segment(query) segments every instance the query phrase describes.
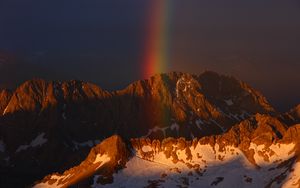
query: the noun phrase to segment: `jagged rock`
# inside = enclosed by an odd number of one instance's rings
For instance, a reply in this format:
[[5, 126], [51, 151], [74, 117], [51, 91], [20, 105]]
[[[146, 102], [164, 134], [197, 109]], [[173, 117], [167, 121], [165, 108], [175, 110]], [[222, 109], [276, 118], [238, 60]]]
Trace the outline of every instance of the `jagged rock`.
[[290, 110], [290, 111], [287, 112], [282, 114], [279, 116], [281, 120], [285, 122], [285, 123], [289, 125], [293, 125], [297, 123], [300, 123], [300, 104], [298, 105]]
[[[192, 139], [213, 135], [222, 134], [230, 130], [234, 126], [258, 113], [265, 114], [276, 114], [276, 112], [261, 94], [243, 82], [231, 77], [219, 75], [213, 72], [206, 72], [198, 76], [184, 73], [174, 72], [166, 74], [158, 74], [146, 80], [137, 81], [120, 91], [108, 92], [93, 84], [80, 81], [47, 81], [38, 79], [25, 82], [13, 92], [5, 92], [0, 101], [0, 124], [0, 140], [5, 146], [5, 155], [0, 155], [0, 164], [6, 164], [7, 169], [14, 165], [13, 171], [31, 171], [30, 173], [42, 176], [54, 171], [63, 171], [77, 164], [84, 159], [90, 148], [103, 139], [114, 134], [118, 134], [127, 139], [138, 137], [145, 137], [158, 140], [153, 143], [157, 148], [161, 148], [161, 143], [157, 141], [167, 137]], [[264, 139], [275, 140], [282, 135], [285, 125], [275, 126], [278, 131], [274, 134], [266, 134]], [[31, 179], [27, 178], [27, 184], [40, 177], [33, 175]], [[214, 145], [214, 137], [209, 137], [209, 141]], [[60, 156], [50, 154], [55, 152], [60, 152]], [[263, 129], [271, 130], [273, 126], [268, 126]], [[169, 151], [170, 156], [175, 154]], [[245, 144], [245, 148], [249, 146]]]
[[300, 104], [294, 108], [290, 111], [290, 115], [296, 120], [294, 121], [300, 122]]
[[[125, 165], [129, 158], [129, 152], [126, 146], [121, 137], [115, 135], [106, 139], [96, 146], [92, 148], [89, 154], [85, 160], [81, 164], [70, 169], [64, 172], [63, 174], [55, 173], [46, 177], [40, 182], [36, 183], [35, 188], [52, 187], [66, 187], [75, 186], [86, 187], [90, 181], [95, 181], [99, 183], [104, 184], [109, 183], [113, 179], [112, 174], [125, 167]], [[91, 177], [96, 176], [93, 178]]]
[[0, 116], [3, 115], [4, 111], [5, 113], [5, 108], [6, 108], [9, 102], [12, 95], [12, 94], [9, 90], [5, 90], [5, 89], [1, 91], [0, 89]]
[[[73, 179], [68, 177], [77, 177], [77, 175], [70, 176], [71, 173], [81, 174], [82, 169], [89, 169], [93, 167], [92, 163], [99, 154], [102, 156], [105, 152], [109, 153], [108, 156], [118, 156], [120, 152], [122, 157], [116, 157], [111, 161], [118, 161], [123, 157], [121, 168], [115, 168], [116, 164], [109, 166], [108, 170], [101, 170], [87, 177], [81, 175], [82, 183], [76, 182], [76, 186], [81, 187], [101, 187], [104, 183], [109, 187], [149, 187], [153, 186], [172, 187], [175, 182], [178, 187], [190, 186], [197, 187], [208, 187], [219, 184], [223, 187], [231, 187], [238, 184], [241, 187], [298, 187], [300, 167], [299, 147], [300, 125], [295, 125], [288, 128], [276, 118], [271, 116], [258, 114], [257, 115], [236, 125], [224, 134], [204, 137], [198, 140], [189, 141], [184, 138], [168, 138], [161, 140], [151, 140], [148, 138], [139, 138], [131, 139], [131, 147], [134, 148], [130, 158], [124, 142], [112, 142], [107, 140], [121, 140], [116, 136], [104, 141], [99, 145], [92, 149], [89, 155], [84, 162], [61, 175], [50, 175], [43, 180], [44, 184], [37, 184], [36, 187], [49, 184], [56, 185], [53, 179], [61, 180], [63, 187], [75, 184], [68, 184]], [[116, 150], [113, 148], [120, 148], [114, 144], [119, 144], [122, 149]], [[93, 181], [88, 181], [92, 177]], [[264, 134], [271, 135], [266, 137]], [[117, 169], [121, 169], [117, 173]]]

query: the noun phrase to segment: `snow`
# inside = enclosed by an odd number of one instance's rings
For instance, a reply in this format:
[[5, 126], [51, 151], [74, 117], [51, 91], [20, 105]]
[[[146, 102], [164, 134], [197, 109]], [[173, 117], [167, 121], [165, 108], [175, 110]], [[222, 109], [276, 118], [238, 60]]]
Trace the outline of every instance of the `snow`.
[[173, 123], [170, 128], [172, 130], [174, 130], [174, 128], [177, 132], [178, 134], [179, 130], [179, 125], [177, 123]]
[[62, 117], [65, 121], [67, 118], [65, 112], [62, 113]]
[[239, 114], [235, 114], [229, 113], [229, 117], [232, 119], [234, 119], [238, 121], [241, 121], [240, 117], [239, 119]]
[[[159, 176], [161, 171], [166, 170], [164, 169], [168, 168], [163, 165], [159, 164], [152, 163], [154, 162], [147, 161], [137, 157], [133, 157], [126, 165], [127, 168], [126, 168], [122, 170], [118, 174], [114, 174], [114, 182], [113, 184], [101, 185], [97, 185], [96, 181], [92, 187], [112, 187], [110, 188], [119, 187], [144, 187], [144, 186], [147, 182], [147, 178], [143, 178], [143, 177], [154, 176]], [[132, 178], [132, 177], [136, 177], [137, 178]]]
[[232, 100], [233, 99], [227, 99], [229, 100], [224, 100], [225, 102], [228, 106], [232, 106], [234, 104]]
[[[279, 159], [287, 160], [293, 157], [293, 151], [295, 144], [273, 144], [269, 147], [262, 145], [251, 144], [250, 148], [254, 150], [254, 155], [255, 161], [262, 165], [260, 169], [250, 162], [239, 148], [232, 146], [225, 146], [222, 151], [219, 151], [220, 147], [218, 144], [212, 146], [208, 144], [202, 145], [198, 143], [195, 148], [190, 146], [192, 159], [187, 160], [187, 155], [185, 149], [176, 152], [179, 161], [175, 164], [172, 157], [166, 158], [165, 152], [155, 152], [153, 159], [144, 160], [141, 155], [141, 151], [137, 151], [135, 155], [127, 163], [125, 168], [114, 174], [114, 181], [112, 184], [102, 185], [96, 183], [98, 175], [94, 177], [94, 183], [92, 187], [105, 187], [109, 188], [114, 187], [151, 187], [152, 182], [158, 187], [202, 187], [206, 188], [215, 186], [227, 188], [236, 187], [264, 187], [274, 178], [283, 173], [286, 168], [274, 168], [274, 170], [270, 170]], [[295, 163], [293, 167], [294, 171], [292, 171], [282, 184], [274, 184], [270, 187], [278, 187], [291, 188], [299, 186], [300, 163]], [[264, 161], [259, 154], [264, 151], [269, 158], [269, 161]], [[199, 164], [198, 172], [192, 167], [190, 167], [186, 164]], [[141, 148], [143, 152], [153, 150], [148, 145]], [[173, 151], [177, 149], [177, 145], [173, 145]]]
[[255, 153], [254, 155], [254, 159], [257, 165], [261, 166], [270, 164], [271, 163], [275, 164], [279, 159], [282, 160], [286, 160], [290, 158], [294, 155], [293, 148], [294, 150], [295, 145], [294, 143], [286, 144], [273, 144], [269, 147], [265, 146], [264, 144], [260, 145], [256, 145], [255, 143], [251, 143], [249, 149], [253, 149]]
[[69, 181], [65, 181], [69, 179], [74, 175], [71, 174], [67, 174], [69, 175], [64, 175], [60, 176], [56, 175], [52, 175], [50, 178], [51, 181], [56, 181], [53, 183], [49, 184], [49, 182], [41, 183], [38, 184], [33, 187], [34, 188], [59, 188], [64, 187], [64, 185]]
[[152, 147], [150, 146], [143, 146], [142, 149], [143, 152], [148, 152], [152, 151]]
[[63, 110], [62, 117], [65, 121], [67, 119], [65, 111], [67, 106], [65, 103], [63, 106]]
[[31, 143], [27, 145], [23, 145], [19, 146], [17, 150], [16, 151], [17, 153], [21, 151], [26, 150], [31, 147], [34, 147], [41, 146], [47, 142], [47, 140], [45, 137], [44, 139], [45, 133], [40, 133], [35, 139], [31, 141]]
[[195, 123], [198, 129], [202, 130], [201, 124], [202, 125], [204, 125], [204, 122], [200, 119], [199, 119], [195, 121]]
[[193, 133], [191, 131], [190, 136], [193, 140], [195, 137]]
[[182, 89], [183, 92], [187, 92], [189, 88], [190, 89], [193, 88], [192, 83], [193, 80], [191, 79], [186, 79], [185, 77], [181, 77], [176, 83], [176, 96], [177, 98], [181, 97], [179, 95], [180, 93], [178, 92]]
[[5, 145], [3, 141], [1, 139], [0, 141], [0, 152], [5, 152]]
[[100, 168], [100, 167], [109, 161], [110, 161], [111, 158], [107, 155], [106, 154], [102, 155], [98, 154], [97, 153], [95, 161], [92, 163], [95, 164], [100, 163], [98, 167], [96, 169]]
[[4, 110], [2, 115], [4, 116], [7, 112], [8, 108], [9, 105], [8, 104]]
[[[64, 175], [51, 175], [51, 176], [47, 182], [40, 183], [35, 185], [33, 188], [57, 188], [66, 187], [70, 178], [74, 176], [74, 174], [66, 174]], [[95, 159], [93, 163], [94, 164], [100, 164], [96, 167], [95, 171], [96, 170], [102, 166], [109, 161], [110, 161], [110, 157], [109, 156], [105, 154], [103, 155], [97, 154]]]
[[31, 145], [21, 145], [21, 147], [20, 145], [16, 151], [17, 153], [23, 150], [27, 150], [30, 146]]
[[299, 188], [300, 186], [300, 177], [299, 179], [300, 171], [300, 162], [296, 162], [298, 163], [294, 164], [293, 169], [294, 169], [289, 175], [286, 179], [288, 179], [288, 181], [287, 181], [283, 184], [282, 188]]
[[148, 133], [143, 137], [147, 137], [153, 133], [157, 132], [158, 131], [162, 131], [165, 138], [166, 136], [166, 130], [170, 127], [166, 126], [168, 127], [163, 127], [161, 128], [157, 126], [153, 127], [155, 128], [149, 130]]
[[30, 145], [33, 147], [40, 146], [47, 142], [47, 139], [44, 138], [45, 133], [42, 133], [40, 134], [32, 141]]

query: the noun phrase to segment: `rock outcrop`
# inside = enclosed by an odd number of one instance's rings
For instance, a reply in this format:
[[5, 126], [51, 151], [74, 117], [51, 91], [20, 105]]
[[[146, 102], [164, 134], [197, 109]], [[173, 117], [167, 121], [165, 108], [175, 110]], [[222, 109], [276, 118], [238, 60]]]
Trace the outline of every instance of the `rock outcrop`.
[[8, 104], [12, 95], [12, 94], [9, 90], [5, 90], [5, 89], [1, 91], [0, 92], [0, 114], [3, 115]]
[[[180, 187], [211, 187], [215, 185], [219, 185], [223, 187], [232, 187], [238, 185], [242, 187], [299, 187], [300, 175], [300, 141], [299, 125], [295, 125], [288, 128], [284, 123], [282, 123], [276, 118], [266, 115], [257, 114], [257, 115], [236, 125], [224, 134], [204, 137], [199, 139], [187, 140], [184, 138], [168, 138], [161, 140], [152, 140], [148, 138], [141, 138], [131, 139], [130, 146], [133, 149], [129, 158], [129, 151], [119, 137], [114, 136], [105, 140], [99, 145], [92, 149], [87, 159], [78, 166], [66, 171], [62, 175], [54, 174], [45, 177], [43, 181], [35, 185], [35, 187], [66, 187], [72, 185], [79, 187], [101, 187], [105, 185], [107, 187], [171, 187], [175, 186]], [[98, 157], [101, 158], [100, 163], [95, 163]], [[94, 166], [100, 165], [99, 169]]]
[[[30, 174], [25, 179], [19, 178], [22, 185], [31, 183], [35, 180], [41, 178], [46, 174], [56, 171], [62, 172], [76, 165], [84, 159], [91, 147], [95, 146], [102, 140], [112, 135], [117, 134], [126, 139], [143, 137], [161, 140], [168, 137], [191, 139], [223, 134], [229, 131], [234, 126], [244, 121], [250, 121], [255, 114], [278, 115], [274, 109], [260, 93], [243, 82], [232, 77], [220, 75], [213, 72], [205, 72], [200, 75], [194, 75], [176, 72], [165, 74], [158, 74], [146, 80], [136, 81], [121, 91], [108, 92], [93, 84], [81, 81], [47, 81], [39, 79], [27, 81], [15, 90], [11, 92], [3, 90], [0, 95], [0, 161], [1, 167], [0, 176], [8, 171], [15, 175], [25, 173]], [[288, 123], [281, 121], [286, 123], [281, 126], [275, 127], [279, 133], [266, 135], [267, 138], [279, 138], [283, 130], [296, 123], [294, 122]], [[0, 186], [14, 181], [8, 178], [0, 181]], [[52, 155], [57, 152], [61, 155]], [[268, 126], [268, 130], [273, 128]]]
[[300, 123], [300, 104], [298, 105], [297, 106], [293, 108], [289, 111], [280, 115], [280, 119], [285, 122], [289, 125], [294, 125], [292, 124]]
[[113, 174], [119, 170], [125, 167], [126, 162], [129, 160], [129, 151], [127, 147], [120, 136], [113, 136], [106, 139], [102, 142], [96, 146], [92, 148], [89, 154], [85, 160], [81, 164], [70, 169], [61, 174], [56, 173], [48, 176], [34, 186], [35, 188], [52, 187], [68, 187], [76, 185], [82, 187], [87, 187], [91, 181], [95, 181], [100, 184], [105, 184], [113, 182]]

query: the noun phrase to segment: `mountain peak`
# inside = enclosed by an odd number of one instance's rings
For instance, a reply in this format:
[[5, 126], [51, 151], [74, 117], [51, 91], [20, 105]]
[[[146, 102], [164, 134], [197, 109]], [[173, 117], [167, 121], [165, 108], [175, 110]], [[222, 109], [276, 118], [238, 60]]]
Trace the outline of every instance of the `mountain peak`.
[[21, 111], [26, 112], [34, 112], [39, 113], [40, 111], [49, 107], [57, 105], [59, 103], [70, 101], [92, 100], [96, 98], [106, 97], [110, 95], [108, 92], [93, 84], [77, 80], [65, 81], [51, 81], [49, 82], [45, 80], [41, 79], [34, 79], [26, 81], [22, 84], [15, 90], [6, 107], [4, 114], [11, 114], [15, 112]]
[[[110, 93], [91, 83], [76, 80], [66, 81], [49, 81], [38, 79], [27, 81], [12, 92], [4, 90], [0, 93], [0, 111], [2, 115], [0, 119], [0, 163], [15, 172], [31, 169], [32, 173], [45, 175], [57, 171], [61, 172], [73, 166], [76, 166], [63, 174], [54, 174], [45, 179], [44, 183], [49, 183], [55, 185], [76, 182], [83, 183], [82, 187], [86, 187], [86, 180], [94, 176], [95, 182], [112, 182], [112, 172], [116, 172], [119, 168], [124, 167], [129, 155], [129, 150], [122, 139], [141, 138], [141, 142], [149, 145], [150, 139], [154, 139], [151, 144], [158, 147], [160, 152], [164, 149], [158, 146], [162, 143], [171, 149], [173, 144], [168, 137], [173, 137], [174, 143], [189, 145], [192, 141], [183, 142], [175, 138], [183, 137], [188, 140], [200, 138], [204, 145], [210, 145], [212, 150], [216, 155], [212, 154], [214, 159], [218, 158], [216, 151], [224, 146], [234, 145], [238, 151], [244, 151], [254, 165], [253, 152], [249, 148], [250, 141], [254, 144], [264, 144], [268, 146], [284, 137], [287, 129], [293, 123], [283, 123], [273, 115], [274, 110], [264, 97], [257, 91], [245, 83], [229, 76], [220, 75], [214, 72], [208, 71], [200, 75], [176, 72], [155, 75], [145, 80], [136, 81], [123, 90]], [[174, 161], [187, 160], [180, 158], [180, 154], [173, 153]], [[290, 131], [288, 138], [299, 137]], [[200, 169], [196, 168], [194, 173], [201, 174]], [[145, 155], [150, 157], [158, 150], [154, 152]], [[167, 151], [162, 156], [167, 156], [171, 153]], [[142, 159], [136, 157], [133, 163]], [[30, 183], [34, 180], [30, 178], [26, 181]], [[107, 138], [102, 143], [98, 144], [103, 138]], [[57, 152], [61, 155], [48, 155]], [[114, 134], [121, 135], [109, 137]], [[191, 167], [188, 161], [186, 165]], [[46, 169], [42, 172], [38, 169]], [[214, 146], [217, 141], [218, 147]], [[191, 149], [186, 147], [187, 152]], [[79, 161], [84, 161], [79, 165]], [[205, 166], [204, 162], [199, 162]]]
[[294, 108], [291, 110], [291, 113], [296, 117], [294, 118], [298, 118], [300, 121], [300, 104], [298, 105]]
[[126, 151], [126, 146], [119, 136], [114, 136], [105, 140], [100, 144], [93, 148], [87, 158], [79, 165], [66, 171], [62, 174], [53, 174], [46, 177], [34, 186], [35, 188], [50, 187], [66, 187], [70, 186], [89, 187], [101, 187], [105, 186], [112, 187], [173, 187], [174, 184], [180, 187], [192, 186], [193, 187], [211, 187], [219, 183], [223, 187], [233, 187], [237, 185], [244, 187], [255, 187], [259, 185], [261, 187], [298, 187], [300, 166], [299, 165], [299, 125], [292, 126], [287, 130], [276, 118], [266, 115], [257, 114], [252, 120], [247, 120], [235, 126], [229, 131], [221, 135], [217, 135], [189, 140], [182, 138], [167, 138], [161, 141], [147, 138], [138, 138], [132, 139], [128, 144], [132, 149]]
[[34, 186], [34, 188], [53, 187], [51, 186], [64, 187], [69, 187], [73, 185], [78, 184], [84, 187], [88, 185], [90, 181], [95, 181], [101, 184], [106, 184], [113, 181], [113, 174], [119, 169], [124, 168], [126, 163], [129, 159], [130, 152], [120, 136], [114, 135], [104, 140], [99, 144], [91, 149], [90, 153], [87, 157], [81, 164], [70, 169], [61, 174], [56, 173], [52, 175], [46, 177], [39, 183]]

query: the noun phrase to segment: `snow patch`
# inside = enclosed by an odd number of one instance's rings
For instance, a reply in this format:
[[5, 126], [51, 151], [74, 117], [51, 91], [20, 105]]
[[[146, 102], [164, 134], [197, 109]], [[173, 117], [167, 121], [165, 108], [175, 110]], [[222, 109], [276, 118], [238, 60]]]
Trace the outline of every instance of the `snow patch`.
[[21, 151], [26, 150], [31, 147], [34, 147], [41, 146], [47, 142], [47, 140], [45, 137], [44, 139], [45, 133], [40, 133], [35, 139], [31, 141], [31, 143], [27, 145], [23, 145], [19, 146], [17, 150], [16, 151], [17, 153]]
[[143, 152], [147, 152], [152, 151], [152, 147], [150, 146], [143, 146], [142, 149]]
[[300, 162], [297, 162], [297, 163], [293, 165], [293, 170], [286, 179], [287, 180], [282, 186], [282, 188], [299, 188], [300, 186], [300, 180], [299, 176], [300, 172]]
[[62, 117], [65, 121], [67, 118], [65, 112], [62, 113]]
[[194, 88], [193, 87], [192, 83], [193, 81], [193, 79], [192, 78], [188, 78], [182, 77], [176, 82], [176, 97], [179, 98], [180, 96], [179, 97], [180, 93], [180, 90], [182, 90], [182, 92], [187, 92], [189, 88], [190, 89]]
[[170, 128], [172, 130], [174, 130], [174, 128], [177, 132], [178, 134], [179, 130], [179, 125], [177, 123], [173, 123]]
[[195, 123], [198, 129], [202, 130], [201, 124], [202, 125], [204, 125], [204, 122], [200, 119], [199, 119], [195, 121]]
[[33, 147], [40, 146], [47, 142], [47, 139], [44, 138], [45, 134], [46, 133], [42, 133], [40, 134], [32, 141], [30, 145]]
[[263, 144], [261, 145], [256, 145], [255, 143], [251, 143], [249, 149], [253, 149], [255, 153], [254, 154], [254, 159], [257, 165], [261, 166], [266, 165], [270, 163], [276, 164], [277, 163], [280, 161], [289, 159], [290, 157], [294, 155], [294, 149], [295, 145], [294, 143], [286, 144], [273, 144], [269, 147]]
[[[40, 183], [34, 186], [33, 188], [60, 188], [66, 186], [64, 185], [68, 183], [69, 182], [65, 180], [67, 180], [73, 176], [73, 174], [67, 174], [69, 175], [64, 175], [60, 176], [56, 175], [52, 175], [50, 178], [50, 180], [44, 183]], [[49, 181], [54, 182], [54, 183], [49, 184]]]
[[[232, 146], [226, 146], [221, 149], [219, 145], [202, 144], [198, 143], [195, 148], [194, 146], [189, 147], [190, 155], [185, 148], [178, 151], [179, 145], [173, 144], [171, 149], [176, 152], [178, 160], [175, 163], [172, 156], [167, 158], [165, 152], [165, 148], [161, 148], [161, 152], [155, 151], [152, 158], [143, 159], [141, 151], [137, 151], [135, 155], [127, 162], [126, 167], [113, 175], [114, 182], [112, 184], [102, 185], [96, 182], [98, 176], [95, 176], [93, 187], [150, 187], [154, 185], [156, 187], [215, 187], [213, 186], [226, 188], [237, 187], [264, 187], [274, 178], [283, 173], [286, 168], [271, 168], [274, 163], [279, 159], [288, 160], [293, 157], [293, 150], [294, 144], [274, 144], [269, 147], [268, 156], [271, 159], [258, 169], [253, 164], [249, 162], [247, 158], [239, 148]], [[277, 184], [271, 187], [299, 187], [300, 163], [295, 163], [293, 167], [293, 171], [289, 172], [289, 176], [285, 178], [283, 185]], [[258, 156], [263, 150], [267, 150], [264, 145], [256, 145], [251, 142], [251, 148], [256, 148], [254, 158], [261, 160]], [[143, 146], [142, 151], [148, 151], [152, 150], [150, 146]], [[194, 165], [198, 165], [195, 169]], [[192, 155], [192, 158], [187, 156]]]
[[163, 127], [161, 128], [157, 126], [155, 127], [154, 128], [149, 130], [148, 133], [143, 137], [147, 137], [153, 133], [157, 132], [158, 131], [162, 131], [165, 138], [166, 136], [166, 130], [170, 127]]
[[101, 166], [110, 161], [111, 158], [107, 155], [106, 154], [102, 155], [98, 154], [97, 155], [93, 163], [94, 164], [100, 163], [97, 167], [96, 169], [100, 168]]
[[67, 119], [65, 110], [66, 110], [67, 105], [65, 103], [63, 106], [63, 110], [62, 117], [65, 121]]
[[241, 121], [240, 117], [239, 119], [239, 114], [234, 114], [230, 113], [228, 114], [231, 119], [234, 119], [238, 121]]
[[9, 106], [8, 104], [4, 110], [2, 115], [4, 116], [7, 112], [8, 110], [8, 106]]
[[225, 102], [228, 106], [232, 106], [234, 104], [232, 100], [233, 99], [227, 99], [229, 100], [224, 100]]

